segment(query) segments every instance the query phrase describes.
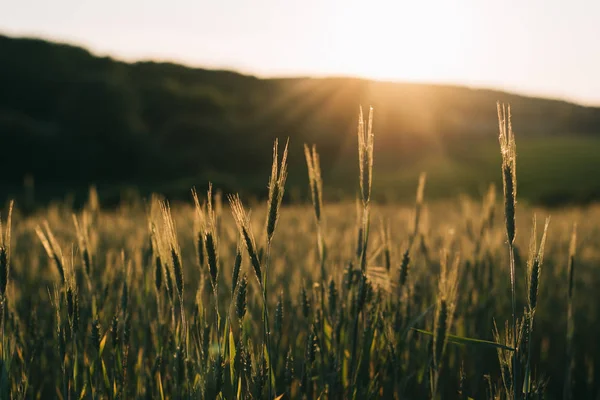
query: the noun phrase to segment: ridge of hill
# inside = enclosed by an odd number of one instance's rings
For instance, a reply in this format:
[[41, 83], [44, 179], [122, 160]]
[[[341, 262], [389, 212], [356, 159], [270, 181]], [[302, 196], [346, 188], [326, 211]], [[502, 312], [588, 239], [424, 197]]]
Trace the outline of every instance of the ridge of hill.
[[250, 192], [264, 192], [264, 176], [270, 165], [270, 153], [274, 138], [291, 138], [290, 164], [291, 182], [299, 182], [305, 171], [302, 149], [303, 143], [315, 143], [320, 153], [324, 172], [329, 173], [335, 186], [346, 189], [355, 175], [356, 163], [347, 163], [355, 154], [355, 128], [359, 103], [375, 107], [375, 157], [378, 169], [391, 177], [398, 168], [413, 171], [426, 160], [465, 157], [497, 138], [496, 100], [512, 104], [514, 125], [520, 139], [579, 137], [596, 138], [600, 132], [600, 108], [587, 107], [562, 101], [529, 97], [493, 90], [444, 85], [382, 82], [356, 78], [285, 78], [263, 79], [228, 71], [193, 68], [166, 62], [125, 62], [95, 55], [80, 47], [28, 38], [14, 38], [0, 35], [0, 130], [3, 152], [0, 161], [7, 187], [18, 187], [26, 176], [34, 176], [37, 186], [61, 190], [96, 183], [105, 185], [130, 184], [150, 190], [160, 186], [189, 188], [188, 183], [204, 184], [209, 179], [227, 190], [240, 183]]

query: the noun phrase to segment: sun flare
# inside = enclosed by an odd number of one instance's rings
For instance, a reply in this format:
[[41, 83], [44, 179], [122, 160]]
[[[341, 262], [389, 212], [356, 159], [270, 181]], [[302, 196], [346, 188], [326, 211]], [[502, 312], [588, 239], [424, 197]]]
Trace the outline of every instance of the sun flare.
[[331, 22], [331, 38], [325, 39], [330, 45], [329, 52], [321, 62], [326, 73], [335, 72], [383, 80], [443, 81], [452, 79], [469, 62], [465, 49], [477, 39], [469, 36], [469, 15], [463, 9], [457, 10], [450, 6], [438, 5], [433, 11], [425, 2], [379, 1], [367, 6], [354, 2], [350, 3], [339, 12]]

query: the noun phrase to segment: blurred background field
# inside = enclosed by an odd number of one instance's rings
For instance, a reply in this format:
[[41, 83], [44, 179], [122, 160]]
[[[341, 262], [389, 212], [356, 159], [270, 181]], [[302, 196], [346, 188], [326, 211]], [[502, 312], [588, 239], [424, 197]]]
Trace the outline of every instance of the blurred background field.
[[146, 62], [127, 63], [94, 55], [81, 48], [43, 41], [2, 36], [0, 40], [0, 126], [3, 148], [12, 149], [0, 158], [0, 168], [6, 172], [0, 195], [42, 204], [52, 200], [63, 200], [69, 192], [76, 203], [81, 205], [90, 184], [95, 183], [105, 204], [115, 204], [133, 192], [144, 196], [158, 191], [172, 198], [188, 199], [191, 185], [206, 185], [209, 180], [220, 189], [265, 197], [263, 171], [268, 168], [270, 147], [275, 138], [290, 138], [290, 201], [308, 198], [302, 144], [317, 144], [333, 200], [356, 196], [356, 166], [346, 161], [355, 154], [355, 132], [358, 104], [373, 105], [376, 114], [375, 169], [375, 195], [380, 200], [405, 201], [411, 198], [416, 175], [423, 170], [429, 174], [428, 196], [433, 199], [454, 197], [461, 193], [481, 195], [490, 181], [499, 184], [496, 101], [511, 102], [519, 144], [520, 179], [523, 183], [519, 198], [532, 203], [552, 206], [591, 203], [600, 196], [600, 184], [593, 173], [600, 167], [600, 109], [560, 101], [520, 96], [503, 92], [455, 86], [383, 82], [352, 78], [304, 78], [264, 79], [225, 71], [205, 70], [166, 63]]

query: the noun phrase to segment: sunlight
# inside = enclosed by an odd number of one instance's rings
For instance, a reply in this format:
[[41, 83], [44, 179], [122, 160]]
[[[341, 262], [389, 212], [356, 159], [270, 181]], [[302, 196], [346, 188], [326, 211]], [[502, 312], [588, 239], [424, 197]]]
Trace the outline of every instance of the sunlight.
[[351, 2], [338, 12], [332, 20], [332, 35], [330, 52], [322, 62], [325, 72], [335, 72], [383, 80], [438, 81], [452, 80], [469, 62], [467, 47], [472, 47], [477, 38], [472, 37], [472, 24], [477, 23], [469, 16], [474, 11], [455, 8], [451, 5], [436, 4], [434, 9], [425, 2], [385, 1], [375, 1], [367, 6], [363, 3]]

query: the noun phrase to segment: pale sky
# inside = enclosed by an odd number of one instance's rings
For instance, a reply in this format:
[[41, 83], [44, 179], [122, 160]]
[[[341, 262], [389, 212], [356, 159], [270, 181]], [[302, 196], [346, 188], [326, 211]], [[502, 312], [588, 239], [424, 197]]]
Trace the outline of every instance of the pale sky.
[[387, 80], [452, 83], [495, 88], [528, 94], [562, 98], [585, 104], [600, 105], [600, 0], [447, 0], [426, 1], [418, 0], [171, 0], [8, 0], [0, 2], [0, 33], [16, 36], [34, 36], [81, 45], [100, 55], [107, 55], [126, 60], [153, 59], [173, 61], [200, 67], [225, 68], [266, 77], [298, 75], [348, 75]]

